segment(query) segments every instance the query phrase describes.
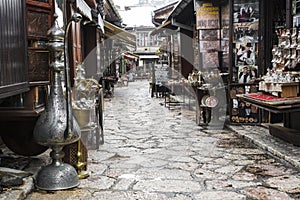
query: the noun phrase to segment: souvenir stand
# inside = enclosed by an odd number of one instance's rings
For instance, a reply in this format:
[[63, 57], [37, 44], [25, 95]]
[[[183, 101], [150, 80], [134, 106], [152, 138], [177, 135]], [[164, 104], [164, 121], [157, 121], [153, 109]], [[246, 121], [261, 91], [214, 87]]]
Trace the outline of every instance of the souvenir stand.
[[260, 119], [259, 111], [258, 107], [242, 100], [238, 96], [241, 94], [256, 93], [258, 89], [258, 83], [259, 73], [261, 73], [263, 64], [262, 64], [260, 59], [263, 55], [263, 54], [260, 48], [263, 42], [259, 39], [262, 33], [259, 29], [261, 24], [260, 20], [262, 16], [260, 9], [262, 5], [259, 0], [250, 1], [242, 0], [232, 0], [232, 21], [231, 19], [232, 27], [232, 38], [231, 36], [232, 44], [231, 50], [232, 54], [232, 58], [230, 72], [229, 97], [229, 107], [230, 123], [246, 124], [259, 123]]
[[[246, 94], [238, 95], [243, 101], [254, 104], [264, 110], [274, 113], [283, 113], [283, 126], [275, 125], [269, 125], [269, 133], [293, 144], [299, 146], [300, 142], [299, 134], [300, 128], [298, 121], [300, 114], [299, 82], [300, 56], [300, 41], [299, 18], [300, 13], [297, 9], [299, 2], [293, 1], [278, 1], [277, 6], [271, 7], [275, 9], [282, 6], [279, 13], [278, 11], [277, 21], [273, 21], [273, 32], [271, 52], [270, 62], [271, 66], [267, 69], [259, 83], [258, 92], [253, 94]], [[280, 15], [280, 13], [285, 13], [285, 15]]]

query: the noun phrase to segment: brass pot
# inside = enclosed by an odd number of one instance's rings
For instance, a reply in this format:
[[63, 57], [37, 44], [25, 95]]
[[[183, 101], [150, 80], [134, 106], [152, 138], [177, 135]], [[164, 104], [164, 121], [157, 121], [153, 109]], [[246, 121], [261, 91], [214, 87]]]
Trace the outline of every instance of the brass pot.
[[73, 109], [73, 114], [78, 123], [80, 128], [82, 128], [86, 126], [87, 126], [90, 121], [90, 114], [91, 110], [89, 109]]

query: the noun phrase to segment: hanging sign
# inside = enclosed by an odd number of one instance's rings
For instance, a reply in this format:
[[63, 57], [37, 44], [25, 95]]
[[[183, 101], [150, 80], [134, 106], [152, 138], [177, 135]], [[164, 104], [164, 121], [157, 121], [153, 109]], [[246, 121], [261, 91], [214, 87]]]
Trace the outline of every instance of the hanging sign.
[[213, 5], [213, 3], [205, 1], [201, 1], [195, 0], [196, 21], [196, 25], [197, 29], [215, 29], [219, 28], [220, 23], [219, 22], [219, 7]]

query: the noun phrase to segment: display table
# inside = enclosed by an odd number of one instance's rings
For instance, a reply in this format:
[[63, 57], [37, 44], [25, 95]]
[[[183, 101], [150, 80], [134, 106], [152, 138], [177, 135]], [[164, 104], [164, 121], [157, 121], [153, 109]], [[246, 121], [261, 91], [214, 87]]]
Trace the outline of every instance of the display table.
[[265, 110], [275, 113], [283, 113], [284, 116], [283, 121], [283, 126], [273, 125], [269, 125], [269, 130], [270, 134], [283, 140], [293, 144], [300, 147], [300, 122], [299, 124], [300, 116], [300, 97], [286, 98], [281, 98], [266, 94], [255, 93], [253, 94], [246, 94], [236, 95], [244, 101], [255, 105]]

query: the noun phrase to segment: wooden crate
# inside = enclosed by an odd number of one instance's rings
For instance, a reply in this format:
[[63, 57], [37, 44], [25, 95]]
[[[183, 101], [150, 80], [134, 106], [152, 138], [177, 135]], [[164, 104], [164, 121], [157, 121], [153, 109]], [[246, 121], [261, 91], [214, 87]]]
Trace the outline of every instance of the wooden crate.
[[282, 91], [280, 95], [280, 97], [284, 98], [293, 97], [297, 97], [298, 93], [298, 89], [299, 83], [282, 83], [281, 85], [281, 89]]

